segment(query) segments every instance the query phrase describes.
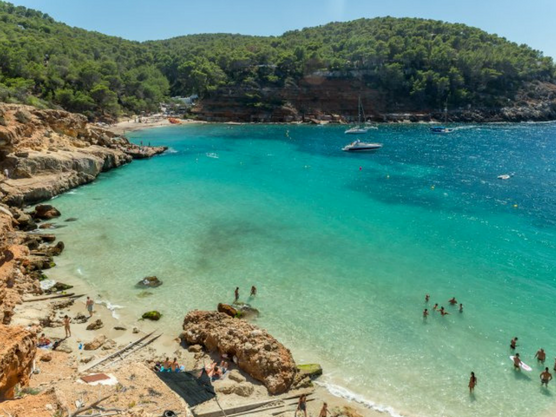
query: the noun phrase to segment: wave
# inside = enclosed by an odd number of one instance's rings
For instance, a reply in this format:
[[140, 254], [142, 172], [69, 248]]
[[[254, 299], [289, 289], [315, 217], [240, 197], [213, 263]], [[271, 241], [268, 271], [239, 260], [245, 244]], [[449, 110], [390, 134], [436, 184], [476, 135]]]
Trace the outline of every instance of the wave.
[[330, 383], [322, 382], [318, 381], [314, 381], [315, 384], [323, 387], [329, 391], [333, 395], [337, 397], [346, 399], [360, 404], [368, 408], [382, 413], [386, 413], [393, 417], [404, 417], [403, 415], [398, 413], [391, 407], [378, 404], [362, 396], [351, 391], [344, 387]]
[[175, 149], [170, 147], [162, 154], [176, 154], [180, 152]]
[[218, 159], [219, 159], [219, 156], [215, 153], [206, 153], [206, 156], [211, 158]]
[[101, 300], [99, 301], [95, 301], [95, 303], [99, 304], [103, 305], [102, 304], [106, 305], [106, 307], [111, 313], [113, 318], [118, 319], [121, 317], [118, 315], [116, 310], [121, 309], [125, 308], [124, 307], [119, 305], [113, 304], [110, 301], [106, 300]]

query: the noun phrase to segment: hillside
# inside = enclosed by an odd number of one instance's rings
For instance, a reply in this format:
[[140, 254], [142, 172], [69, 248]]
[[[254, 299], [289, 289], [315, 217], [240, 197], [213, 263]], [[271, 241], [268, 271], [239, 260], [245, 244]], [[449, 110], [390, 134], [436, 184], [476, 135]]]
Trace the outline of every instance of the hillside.
[[192, 35], [165, 40], [140, 43], [69, 27], [40, 12], [0, 2], [0, 100], [44, 106], [60, 106], [68, 110], [81, 112], [92, 118], [113, 117], [121, 114], [155, 110], [159, 102], [168, 96], [198, 94], [202, 99], [196, 115], [210, 120], [279, 121], [296, 120], [324, 114], [337, 114], [345, 118], [355, 114], [357, 97], [361, 95], [366, 110], [375, 120], [390, 112], [437, 112], [447, 106], [455, 115], [470, 109], [499, 113], [501, 108], [535, 108], [522, 118], [544, 119], [556, 117], [556, 110], [552, 102], [556, 69], [551, 59], [525, 45], [518, 45], [505, 39], [468, 26], [429, 20], [391, 17], [359, 20], [288, 32], [278, 37], [263, 37], [223, 34]]

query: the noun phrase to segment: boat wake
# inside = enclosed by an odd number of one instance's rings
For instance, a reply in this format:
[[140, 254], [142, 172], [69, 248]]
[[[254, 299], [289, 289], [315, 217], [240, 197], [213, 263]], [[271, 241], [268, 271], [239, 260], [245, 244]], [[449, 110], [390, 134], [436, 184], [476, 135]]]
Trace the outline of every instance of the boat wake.
[[217, 159], [219, 159], [219, 156], [215, 153], [206, 153], [206, 156], [210, 158]]
[[404, 416], [395, 411], [392, 407], [388, 406], [384, 406], [376, 403], [362, 396], [351, 391], [344, 387], [329, 383], [317, 381], [314, 381], [314, 383], [325, 388], [333, 395], [337, 397], [343, 398], [360, 404], [368, 408], [382, 413], [386, 413], [393, 417], [404, 417]]

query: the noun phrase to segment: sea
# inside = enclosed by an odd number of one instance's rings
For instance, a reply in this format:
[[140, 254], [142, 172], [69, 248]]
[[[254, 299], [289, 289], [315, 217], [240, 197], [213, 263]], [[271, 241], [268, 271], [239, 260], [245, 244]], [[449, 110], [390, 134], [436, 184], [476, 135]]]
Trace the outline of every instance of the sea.
[[[95, 292], [94, 296], [118, 307], [117, 313], [135, 322], [143, 312], [156, 309], [164, 315], [156, 327], [178, 336], [185, 313], [194, 309], [215, 309], [218, 303], [232, 303], [236, 286], [240, 288], [240, 299], [261, 311], [255, 324], [266, 329], [291, 350], [297, 363], [321, 363], [325, 373], [318, 382], [332, 392], [394, 416], [545, 416], [556, 408], [556, 379], [543, 389], [538, 375], [546, 366], [552, 371], [556, 354], [556, 123], [524, 123], [512, 124], [456, 125], [452, 134], [432, 135], [427, 124], [383, 125], [364, 136], [384, 146], [374, 153], [347, 153], [340, 149], [355, 138], [344, 134], [345, 126], [190, 124], [139, 131], [128, 135], [134, 143], [169, 146], [165, 154], [102, 174], [95, 182], [64, 194], [52, 202], [62, 213], [56, 232], [67, 248], [48, 277], [61, 280], [69, 276], [85, 281]], [[512, 337], [518, 337], [517, 351], [533, 371], [514, 371], [509, 344]], [[137, 281], [155, 274], [164, 285], [147, 291], [136, 287]], [[469, 394], [468, 383], [472, 370], [479, 380], [474, 394]], [[533, 358], [539, 347], [547, 352], [546, 365]], [[436, 302], [450, 314], [443, 316], [432, 310]], [[463, 312], [448, 302], [454, 296], [463, 306]], [[248, 295], [252, 284], [259, 289], [255, 298]], [[431, 315], [422, 318], [426, 307]]]

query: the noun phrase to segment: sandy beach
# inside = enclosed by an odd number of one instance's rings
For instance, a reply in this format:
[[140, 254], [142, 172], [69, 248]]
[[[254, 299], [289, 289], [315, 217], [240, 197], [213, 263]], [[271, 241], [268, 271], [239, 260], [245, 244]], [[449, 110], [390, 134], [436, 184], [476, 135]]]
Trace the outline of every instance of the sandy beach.
[[128, 132], [130, 132], [159, 127], [170, 126], [177, 126], [185, 124], [190, 124], [207, 123], [202, 121], [197, 121], [185, 119], [179, 119], [180, 123], [174, 124], [170, 123], [168, 118], [160, 115], [156, 116], [137, 118], [132, 118], [122, 119], [116, 123], [108, 126], [102, 126], [106, 129], [118, 135], [124, 135]]

